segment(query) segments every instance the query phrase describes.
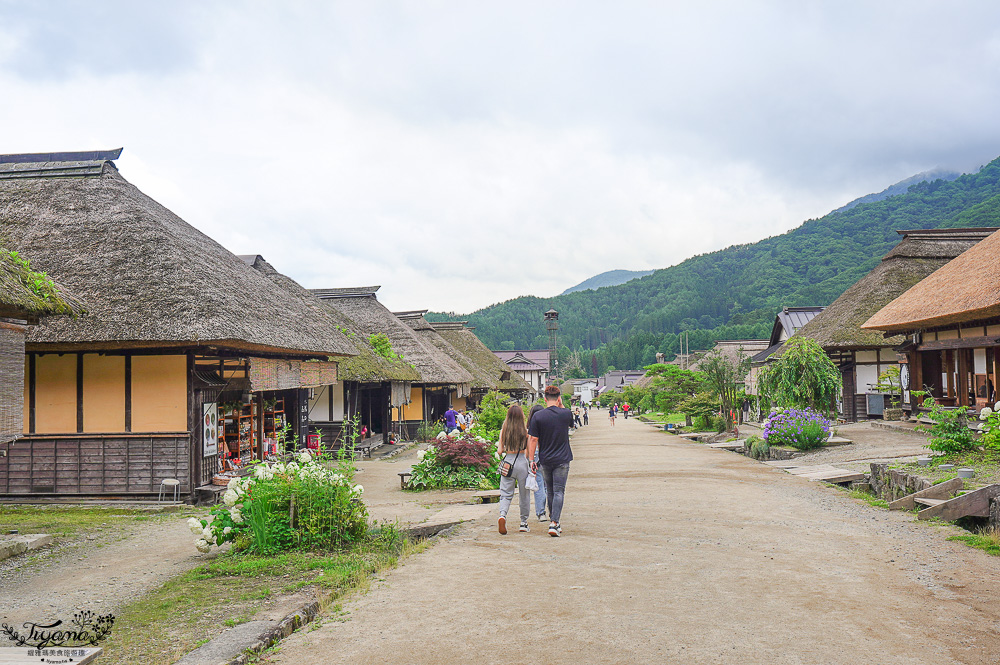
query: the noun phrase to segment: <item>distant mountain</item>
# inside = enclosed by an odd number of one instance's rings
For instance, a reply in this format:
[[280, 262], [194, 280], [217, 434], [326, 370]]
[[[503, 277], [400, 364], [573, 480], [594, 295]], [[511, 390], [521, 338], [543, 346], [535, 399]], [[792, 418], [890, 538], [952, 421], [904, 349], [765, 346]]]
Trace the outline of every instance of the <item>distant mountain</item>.
[[893, 185], [878, 193], [869, 194], [854, 200], [833, 211], [834, 213], [849, 210], [863, 203], [870, 203], [884, 200], [894, 196], [905, 194], [911, 186], [921, 182], [932, 182], [936, 180], [953, 181], [962, 175], [958, 172], [945, 169], [933, 169], [907, 178]]
[[567, 289], [559, 295], [564, 295], [580, 291], [591, 290], [603, 287], [620, 285], [631, 280], [643, 277], [652, 274], [653, 270], [644, 271], [612, 270], [594, 276], [574, 286]]
[[670, 355], [678, 352], [678, 332], [690, 331], [692, 349], [708, 348], [712, 339], [766, 338], [781, 306], [826, 306], [877, 265], [883, 255], [900, 241], [896, 230], [929, 228], [1000, 227], [1000, 158], [976, 172], [949, 180], [943, 178], [911, 184], [905, 193], [847, 206], [777, 236], [692, 257], [644, 278], [609, 287], [546, 298], [518, 297], [463, 316], [436, 314], [434, 318], [468, 320], [479, 338], [491, 348], [545, 348], [548, 342], [542, 314], [552, 307], [559, 312], [559, 343], [574, 351], [582, 350], [579, 360], [586, 368], [596, 366], [600, 374], [608, 364], [620, 369], [639, 368], [658, 352]]

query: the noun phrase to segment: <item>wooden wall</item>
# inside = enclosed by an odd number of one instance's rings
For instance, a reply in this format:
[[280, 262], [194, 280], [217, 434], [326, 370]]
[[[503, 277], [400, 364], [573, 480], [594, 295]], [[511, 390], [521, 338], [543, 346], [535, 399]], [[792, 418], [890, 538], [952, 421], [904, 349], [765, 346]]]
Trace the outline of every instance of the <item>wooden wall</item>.
[[31, 494], [140, 495], [157, 495], [163, 478], [175, 478], [181, 481], [180, 494], [190, 493], [190, 437], [186, 432], [173, 434], [117, 435], [75, 435], [57, 436], [31, 435], [5, 446], [8, 455], [0, 457], [0, 494], [23, 495]]

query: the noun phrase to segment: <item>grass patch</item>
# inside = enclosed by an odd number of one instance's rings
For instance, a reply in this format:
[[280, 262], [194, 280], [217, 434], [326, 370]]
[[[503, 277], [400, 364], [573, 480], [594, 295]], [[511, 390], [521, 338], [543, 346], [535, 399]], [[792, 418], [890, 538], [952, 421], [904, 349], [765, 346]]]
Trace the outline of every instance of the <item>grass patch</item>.
[[351, 591], [366, 587], [373, 575], [396, 565], [400, 559], [423, 549], [423, 544], [413, 545], [399, 537], [398, 531], [391, 527], [382, 532], [391, 534], [343, 551], [323, 553], [289, 552], [268, 556], [257, 556], [228, 552], [218, 555], [214, 560], [175, 578], [123, 610], [117, 617], [111, 638], [102, 645], [106, 650], [101, 663], [123, 665], [137, 663], [148, 665], [168, 665], [230, 627], [250, 620], [271, 596], [311, 588], [332, 592], [332, 599], [340, 598]]
[[957, 471], [947, 471], [938, 469], [943, 464], [953, 464], [958, 468], [966, 467], [975, 469], [975, 477], [965, 481], [966, 488], [980, 487], [995, 483], [1000, 481], [1000, 451], [988, 449], [933, 456], [930, 465], [921, 468], [916, 462], [892, 464], [890, 468], [901, 470], [908, 473], [929, 479], [935, 484], [957, 477]]
[[176, 519], [178, 512], [156, 513], [135, 509], [93, 506], [0, 506], [0, 532], [5, 533], [15, 528], [24, 533], [46, 533], [58, 536], [73, 536], [137, 522], [146, 522], [166, 518]]
[[884, 508], [888, 508], [888, 503], [884, 500], [870, 493], [859, 490], [853, 489], [848, 491], [848, 496], [854, 499], [860, 500], [874, 507]]
[[994, 529], [985, 529], [973, 534], [948, 536], [947, 540], [952, 541], [962, 542], [969, 546], [982, 550], [991, 555], [996, 556], [1000, 556], [1000, 532]]

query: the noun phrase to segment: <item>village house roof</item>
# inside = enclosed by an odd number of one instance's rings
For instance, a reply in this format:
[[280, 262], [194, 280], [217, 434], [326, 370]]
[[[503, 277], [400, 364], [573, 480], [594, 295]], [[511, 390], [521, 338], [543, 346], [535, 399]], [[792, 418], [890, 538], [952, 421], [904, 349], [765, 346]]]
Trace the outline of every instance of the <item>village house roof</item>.
[[460, 362], [457, 350], [444, 339], [423, 316], [429, 310], [413, 310], [393, 313], [399, 320], [409, 327], [426, 346], [436, 349], [464, 377], [460, 383], [468, 387], [473, 387], [474, 377]]
[[994, 232], [914, 285], [873, 314], [861, 327], [868, 331], [906, 332], [996, 317], [1000, 314], [1000, 230]]
[[356, 351], [346, 336], [296, 299], [287, 297], [274, 283], [125, 180], [112, 162], [119, 151], [0, 156], [0, 232], [15, 250], [29, 252], [32, 268], [49, 274], [87, 304], [87, 312], [76, 318], [49, 318], [28, 333], [28, 347], [67, 350], [93, 348], [145, 348], [175, 346], [220, 346], [256, 352], [317, 356], [353, 355]]
[[744, 357], [751, 357], [769, 347], [769, 340], [721, 340], [716, 342], [715, 347], [701, 357], [694, 363], [688, 369], [699, 370], [702, 363], [712, 357], [720, 355], [737, 364]]
[[538, 370], [547, 372], [549, 369], [549, 350], [502, 350], [492, 352], [503, 362], [504, 362], [514, 369], [525, 370]]
[[350, 318], [367, 335], [383, 333], [389, 338], [393, 351], [403, 356], [403, 360], [414, 367], [419, 376], [412, 381], [427, 384], [453, 384], [468, 383], [472, 377], [453, 360], [441, 352], [432, 344], [423, 340], [410, 328], [378, 301], [376, 296], [379, 286], [329, 289], [315, 289], [311, 292], [321, 299], [326, 306], [337, 311]]
[[[523, 371], [539, 371], [544, 372], [548, 371], [548, 367], [539, 364], [525, 357], [519, 352], [494, 352], [495, 356], [514, 370]], [[500, 353], [506, 354], [507, 360]], [[512, 357], [509, 353], [513, 353]]]
[[881, 261], [872, 271], [848, 289], [829, 306], [798, 331], [797, 335], [816, 340], [825, 350], [894, 347], [903, 341], [901, 336], [885, 338], [881, 332], [862, 327], [874, 314], [918, 282], [991, 234], [996, 228], [964, 228], [958, 229], [911, 230], [897, 232], [903, 238]]
[[465, 325], [465, 322], [431, 322], [433, 329], [458, 352], [457, 361], [473, 375], [472, 389], [495, 390], [510, 392], [529, 392], [534, 389], [519, 375], [514, 372], [511, 367], [504, 363], [480, 341], [471, 328]]
[[771, 335], [768, 348], [753, 355], [751, 359], [753, 363], [761, 363], [783, 346], [785, 341], [826, 308], [822, 307], [785, 307], [776, 316]]
[[294, 298], [301, 302], [303, 307], [315, 312], [317, 320], [328, 319], [328, 324], [347, 336], [354, 347], [356, 355], [338, 360], [338, 379], [345, 381], [371, 382], [394, 381], [414, 381], [419, 379], [419, 373], [405, 360], [387, 358], [377, 353], [369, 339], [370, 333], [344, 313], [329, 307], [312, 293], [287, 276], [277, 271], [261, 255], [241, 255], [240, 257], [250, 266], [265, 276]]

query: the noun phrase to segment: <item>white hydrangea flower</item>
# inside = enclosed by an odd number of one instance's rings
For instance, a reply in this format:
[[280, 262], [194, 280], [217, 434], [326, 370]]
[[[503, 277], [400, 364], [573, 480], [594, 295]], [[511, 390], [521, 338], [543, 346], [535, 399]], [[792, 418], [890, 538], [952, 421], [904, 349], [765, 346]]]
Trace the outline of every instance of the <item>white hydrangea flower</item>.
[[201, 533], [203, 528], [202, 523], [198, 520], [194, 518], [189, 518], [187, 521], [189, 528], [193, 534], [197, 535]]
[[223, 528], [223, 535], [227, 535], [232, 531], [232, 527], [228, 526], [227, 526]]
[[362, 494], [364, 490], [363, 486], [359, 484], [358, 484], [353, 487], [353, 491], [358, 494]]
[[1000, 411], [1000, 401], [997, 401], [999, 402], [995, 403], [994, 407], [993, 407], [995, 411]]
[[195, 546], [198, 551], [202, 553], [206, 553], [210, 552], [211, 548], [210, 544], [206, 540], [202, 539], [195, 540]]
[[420, 461], [421, 460], [425, 457], [427, 451], [421, 450], [417, 452], [417, 457]]
[[211, 544], [214, 540], [214, 535], [210, 527], [205, 527], [201, 533], [202, 539]]
[[436, 436], [436, 440], [442, 441], [446, 439], [447, 437], [446, 433], [443, 431]]
[[227, 485], [227, 489], [234, 490], [240, 486], [241, 480], [239, 477], [234, 477], [230, 479]]
[[299, 461], [303, 463], [307, 463], [311, 461], [312, 457], [311, 453], [310, 453], [309, 449], [304, 449], [299, 453], [298, 457]]
[[225, 505], [231, 507], [235, 505], [239, 497], [235, 491], [231, 490], [226, 490], [223, 496], [223, 501]]
[[993, 413], [993, 409], [989, 407], [985, 407], [981, 410], [980, 417], [979, 415], [980, 420], [985, 420]]
[[243, 524], [243, 518], [240, 511], [238, 507], [234, 507], [229, 510], [232, 521], [237, 524]]

